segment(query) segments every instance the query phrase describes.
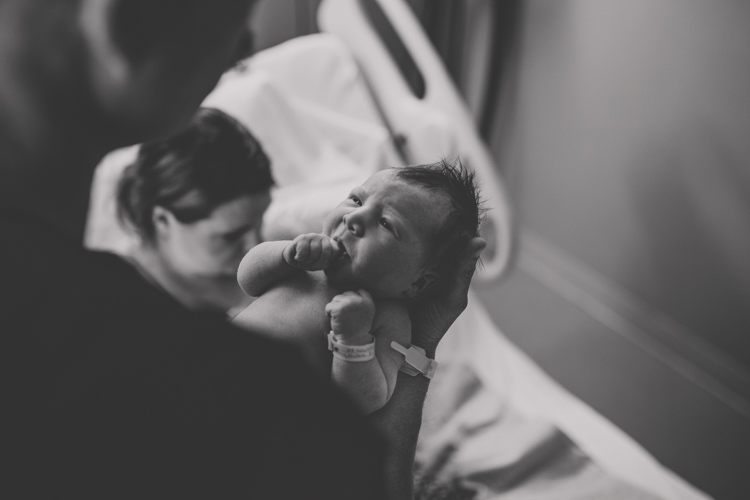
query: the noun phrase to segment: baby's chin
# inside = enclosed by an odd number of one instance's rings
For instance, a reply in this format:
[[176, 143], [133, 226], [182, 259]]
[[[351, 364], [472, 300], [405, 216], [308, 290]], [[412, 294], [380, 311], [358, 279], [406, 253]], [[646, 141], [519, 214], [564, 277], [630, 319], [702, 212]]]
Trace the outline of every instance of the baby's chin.
[[324, 272], [329, 283], [341, 289], [352, 290], [357, 288], [361, 288], [349, 274], [343, 269], [345, 262], [333, 262]]
[[323, 272], [325, 272], [328, 282], [335, 287], [343, 291], [356, 291], [362, 289], [367, 290], [376, 299], [382, 300], [403, 298], [396, 291], [385, 289], [379, 284], [366, 282], [355, 278], [341, 268], [330, 267]]

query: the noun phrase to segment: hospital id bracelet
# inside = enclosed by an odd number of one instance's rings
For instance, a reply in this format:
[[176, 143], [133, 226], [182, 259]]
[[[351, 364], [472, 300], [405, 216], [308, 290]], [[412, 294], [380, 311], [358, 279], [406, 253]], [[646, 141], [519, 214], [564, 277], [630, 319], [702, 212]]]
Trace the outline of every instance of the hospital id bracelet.
[[419, 347], [412, 345], [408, 349], [393, 340], [390, 345], [395, 350], [399, 352], [405, 356], [404, 364], [399, 370], [411, 376], [415, 376], [422, 373], [427, 379], [432, 379], [436, 371], [438, 364], [435, 360], [428, 358], [425, 354], [425, 350]]
[[375, 342], [374, 337], [370, 336], [371, 340], [368, 344], [362, 345], [347, 345], [339, 342], [335, 339], [333, 330], [328, 333], [328, 349], [332, 352], [334, 357], [345, 361], [356, 362], [365, 362], [375, 358]]

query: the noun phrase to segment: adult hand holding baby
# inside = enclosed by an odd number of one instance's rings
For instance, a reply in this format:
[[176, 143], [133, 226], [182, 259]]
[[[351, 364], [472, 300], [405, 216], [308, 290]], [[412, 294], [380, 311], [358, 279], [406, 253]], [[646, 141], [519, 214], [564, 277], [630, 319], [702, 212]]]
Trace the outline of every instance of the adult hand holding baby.
[[433, 358], [438, 344], [451, 325], [465, 309], [468, 303], [468, 293], [472, 278], [476, 270], [477, 262], [486, 245], [486, 241], [480, 237], [475, 237], [467, 243], [461, 258], [460, 264], [453, 275], [448, 278], [448, 285], [443, 288], [443, 292], [432, 299], [419, 305], [411, 311], [412, 327], [412, 344], [425, 349], [427, 357]]
[[[387, 486], [387, 499], [392, 500], [413, 498], [414, 475], [413, 470], [417, 439], [421, 425], [422, 408], [430, 381], [422, 376], [411, 377], [407, 375], [401, 375], [393, 395], [386, 406], [369, 416], [370, 423], [385, 437], [387, 458], [385, 475], [389, 478]], [[472, 278], [475, 272], [478, 259], [486, 245], [484, 238], [475, 237], [466, 244], [458, 267], [448, 281], [441, 294], [420, 305], [411, 311], [412, 327], [412, 344], [425, 349], [427, 357], [433, 358], [438, 344], [451, 325], [465, 309], [468, 303], [468, 293]]]

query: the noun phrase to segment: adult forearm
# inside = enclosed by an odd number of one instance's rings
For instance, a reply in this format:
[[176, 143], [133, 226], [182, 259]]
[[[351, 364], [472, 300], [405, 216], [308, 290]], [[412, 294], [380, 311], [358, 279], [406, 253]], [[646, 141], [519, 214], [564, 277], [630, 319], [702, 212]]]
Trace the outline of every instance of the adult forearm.
[[[430, 381], [421, 375], [413, 377], [399, 372], [395, 391], [389, 402], [382, 409], [370, 416], [371, 423], [384, 437], [386, 444], [386, 475], [389, 500], [413, 499], [414, 479], [414, 461], [418, 437], [421, 426], [423, 407]], [[412, 311], [412, 344], [425, 350], [427, 356], [433, 358], [438, 344], [450, 326], [466, 307], [468, 300], [468, 291], [478, 258], [486, 243], [482, 238], [475, 237], [465, 247], [460, 265], [442, 294]]]
[[429, 384], [429, 380], [422, 376], [413, 377], [399, 372], [395, 390], [391, 398], [385, 406], [368, 417], [374, 428], [380, 432], [386, 442], [386, 455], [385, 472], [387, 483], [388, 500], [409, 500], [413, 499], [414, 477], [414, 459], [422, 418], [422, 411]]

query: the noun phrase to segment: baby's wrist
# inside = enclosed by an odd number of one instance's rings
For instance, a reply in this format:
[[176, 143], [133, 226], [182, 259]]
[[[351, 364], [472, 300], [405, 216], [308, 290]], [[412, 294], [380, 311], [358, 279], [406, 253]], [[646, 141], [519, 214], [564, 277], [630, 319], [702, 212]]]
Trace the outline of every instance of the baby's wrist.
[[374, 338], [369, 332], [362, 332], [354, 334], [349, 334], [349, 335], [341, 333], [342, 332], [333, 331], [333, 336], [336, 341], [345, 345], [350, 345], [354, 346], [359, 345], [365, 345], [373, 342]]

